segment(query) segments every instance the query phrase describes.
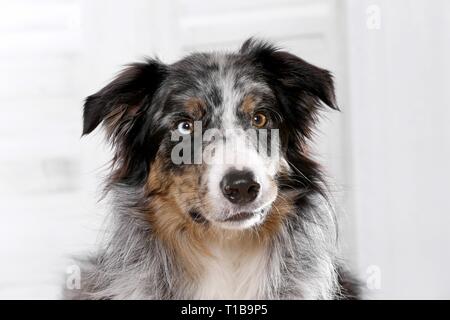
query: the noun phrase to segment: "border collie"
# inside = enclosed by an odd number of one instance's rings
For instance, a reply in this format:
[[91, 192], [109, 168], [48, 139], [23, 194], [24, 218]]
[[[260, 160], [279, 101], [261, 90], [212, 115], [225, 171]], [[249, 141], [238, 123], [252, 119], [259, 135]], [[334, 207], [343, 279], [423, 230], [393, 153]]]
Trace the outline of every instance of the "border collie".
[[81, 289], [64, 291], [66, 298], [77, 299], [335, 299], [358, 298], [352, 279], [342, 271], [337, 254], [337, 225], [324, 178], [319, 165], [313, 160], [308, 147], [321, 108], [327, 107], [337, 110], [332, 77], [330, 73], [266, 42], [249, 38], [236, 53], [194, 53], [173, 64], [167, 65], [156, 59], [130, 65], [109, 84], [85, 100], [83, 135], [89, 134], [101, 123], [114, 150], [111, 173], [107, 182], [107, 192], [112, 202], [112, 219], [107, 240], [96, 255], [82, 260]]

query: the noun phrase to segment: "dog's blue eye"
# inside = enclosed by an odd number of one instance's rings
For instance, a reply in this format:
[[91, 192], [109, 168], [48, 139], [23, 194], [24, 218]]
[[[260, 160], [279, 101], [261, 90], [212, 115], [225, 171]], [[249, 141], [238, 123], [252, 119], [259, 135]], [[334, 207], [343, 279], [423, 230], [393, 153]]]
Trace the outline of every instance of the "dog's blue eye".
[[177, 129], [180, 134], [185, 135], [191, 134], [193, 130], [193, 127], [192, 122], [188, 121], [182, 121], [178, 123]]

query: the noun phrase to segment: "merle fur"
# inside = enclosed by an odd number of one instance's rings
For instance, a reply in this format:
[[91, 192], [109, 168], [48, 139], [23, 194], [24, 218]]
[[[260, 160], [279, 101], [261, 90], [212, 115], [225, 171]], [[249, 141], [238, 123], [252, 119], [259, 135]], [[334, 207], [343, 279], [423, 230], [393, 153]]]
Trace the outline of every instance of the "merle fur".
[[[239, 52], [221, 55], [219, 63], [215, 54], [195, 53], [171, 65], [166, 65], [155, 59], [131, 65], [106, 87], [87, 98], [84, 107], [83, 134], [88, 134], [103, 122], [114, 149], [113, 169], [108, 182], [108, 189], [112, 194], [113, 209], [111, 234], [103, 249], [96, 255], [83, 261], [81, 290], [66, 291], [66, 298], [83, 299], [146, 298], [157, 299], [190, 298], [189, 293], [181, 288], [183, 280], [178, 278], [182, 271], [152, 232], [151, 227], [142, 216], [142, 209], [150, 200], [142, 191], [152, 163], [159, 149], [170, 154], [171, 143], [167, 137], [173, 122], [181, 116], [179, 95], [193, 93], [207, 101], [208, 115], [204, 120], [205, 128], [216, 126], [220, 119], [214, 110], [223, 100], [220, 89], [213, 86], [205, 88], [200, 85], [208, 82], [208, 74], [218, 70], [220, 62], [242, 74], [243, 81], [249, 77], [265, 84], [271, 89], [271, 93], [264, 98], [268, 108], [275, 108], [277, 119], [273, 126], [280, 129], [284, 155], [293, 171], [289, 174], [280, 174], [278, 181], [281, 190], [297, 190], [293, 199], [296, 211], [285, 224], [273, 243], [273, 247], [284, 261], [284, 267], [277, 271], [281, 279], [275, 280], [266, 297], [277, 299], [311, 297], [315, 298], [354, 299], [360, 295], [351, 276], [341, 269], [335, 250], [336, 227], [334, 217], [330, 218], [321, 207], [329, 205], [326, 186], [320, 167], [307, 153], [306, 147], [323, 104], [337, 111], [332, 77], [330, 73], [307, 62], [266, 42], [249, 39], [244, 43]], [[288, 284], [298, 281], [308, 281], [316, 276], [320, 280], [321, 272], [330, 272], [329, 278], [313, 282], [301, 292]], [[314, 237], [317, 231], [328, 233], [329, 237], [324, 244]], [[168, 161], [166, 170], [177, 170]], [[202, 219], [194, 213], [190, 213], [194, 220]], [[246, 85], [237, 81], [235, 86]], [[110, 125], [107, 120], [115, 117]], [[320, 270], [322, 263], [326, 271]], [[323, 286], [324, 290], [313, 287]]]

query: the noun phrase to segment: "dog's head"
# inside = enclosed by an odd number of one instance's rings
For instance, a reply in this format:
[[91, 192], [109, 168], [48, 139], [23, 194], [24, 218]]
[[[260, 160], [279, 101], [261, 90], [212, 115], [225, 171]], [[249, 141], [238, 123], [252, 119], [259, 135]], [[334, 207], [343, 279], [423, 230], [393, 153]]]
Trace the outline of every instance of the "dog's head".
[[313, 184], [315, 167], [306, 156], [305, 141], [310, 137], [320, 106], [320, 101], [332, 108], [336, 109], [332, 77], [328, 71], [318, 68], [287, 52], [281, 51], [266, 43], [250, 39], [244, 43], [239, 52], [230, 54], [208, 53], [193, 54], [171, 65], [166, 65], [156, 60], [131, 65], [107, 86], [87, 99], [84, 108], [84, 134], [88, 134], [102, 122], [115, 149], [115, 168], [110, 179], [113, 185], [143, 187], [154, 211], [167, 216], [158, 218], [170, 223], [177, 219], [196, 224], [210, 224], [222, 228], [243, 229], [260, 224], [274, 212], [275, 202], [282, 196], [280, 190], [298, 185], [307, 189]]

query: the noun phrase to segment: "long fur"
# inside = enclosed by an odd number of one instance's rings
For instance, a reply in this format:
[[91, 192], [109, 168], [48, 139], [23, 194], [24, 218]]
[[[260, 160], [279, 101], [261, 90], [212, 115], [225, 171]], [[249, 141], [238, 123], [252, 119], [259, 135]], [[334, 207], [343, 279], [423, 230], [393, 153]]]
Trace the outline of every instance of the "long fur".
[[[269, 44], [250, 39], [242, 47], [239, 54], [224, 56], [197, 54], [171, 66], [166, 66], [155, 60], [132, 66], [108, 86], [86, 100], [84, 134], [89, 133], [102, 122], [115, 148], [114, 169], [108, 181], [108, 198], [112, 205], [108, 234], [99, 252], [89, 258], [79, 261], [82, 267], [81, 290], [65, 290], [65, 297], [72, 299], [201, 299], [209, 298], [262, 299], [352, 299], [358, 297], [358, 291], [351, 277], [341, 268], [337, 254], [337, 225], [333, 207], [329, 199], [325, 182], [319, 166], [312, 160], [307, 147], [320, 107], [320, 101], [337, 110], [331, 75], [326, 71], [313, 66], [290, 54], [279, 50]], [[275, 204], [270, 213], [280, 219], [271, 232], [261, 234], [257, 226], [248, 231], [252, 240], [269, 235], [248, 251], [246, 246], [239, 243], [239, 236], [229, 242], [222, 231], [218, 231], [207, 223], [201, 224], [191, 221], [175, 232], [183, 233], [193, 223], [197, 229], [192, 234], [213, 229], [218, 240], [213, 243], [204, 238], [202, 246], [190, 244], [192, 237], [187, 236], [178, 241], [187, 248], [185, 253], [199, 266], [199, 275], [193, 276], [187, 271], [178, 251], [162, 239], [151, 217], [164, 206], [160, 205], [162, 192], [149, 191], [149, 181], [157, 162], [167, 153], [168, 146], [163, 137], [164, 113], [155, 106], [165, 104], [176, 105], [171, 99], [178, 73], [188, 70], [187, 75], [199, 72], [194, 81], [184, 80], [183, 85], [188, 86], [197, 80], [201, 85], [199, 64], [216, 60], [229, 61], [237, 73], [257, 74], [256, 78], [269, 86], [274, 94], [279, 114], [285, 118], [282, 127], [283, 153], [286, 166], [276, 177], [279, 200], [290, 205]], [[175, 169], [166, 163], [158, 167], [170, 177], [188, 176], [189, 169]], [[213, 63], [205, 70], [213, 70], [217, 67]], [[220, 101], [220, 96], [214, 96], [212, 101]]]

